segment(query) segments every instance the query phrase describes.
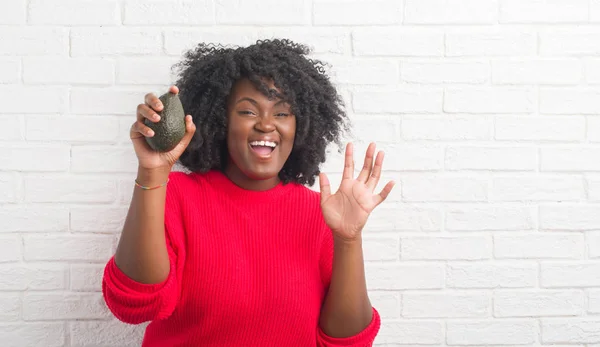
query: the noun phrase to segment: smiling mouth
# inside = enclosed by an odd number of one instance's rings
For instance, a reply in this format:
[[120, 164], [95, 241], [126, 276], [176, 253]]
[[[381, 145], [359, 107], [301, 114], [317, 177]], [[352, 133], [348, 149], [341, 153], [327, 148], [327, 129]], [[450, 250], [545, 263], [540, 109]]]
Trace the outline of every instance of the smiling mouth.
[[277, 147], [277, 143], [270, 141], [253, 141], [249, 143], [251, 150], [260, 157], [270, 157], [270, 155], [275, 149]]

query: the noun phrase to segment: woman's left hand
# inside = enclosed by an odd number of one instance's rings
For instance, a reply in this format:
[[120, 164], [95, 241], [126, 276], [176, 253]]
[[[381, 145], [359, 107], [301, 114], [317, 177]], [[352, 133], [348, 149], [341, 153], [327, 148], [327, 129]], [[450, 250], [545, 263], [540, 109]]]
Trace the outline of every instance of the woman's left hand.
[[338, 191], [332, 195], [329, 180], [323, 172], [319, 176], [321, 196], [321, 208], [325, 221], [334, 234], [336, 238], [346, 241], [354, 241], [360, 238], [361, 232], [371, 212], [387, 198], [394, 185], [393, 181], [388, 182], [379, 194], [373, 194], [381, 175], [384, 153], [379, 151], [375, 159], [375, 144], [371, 143], [368, 148], [365, 157], [364, 165], [358, 177], [354, 179], [353, 145], [350, 143], [346, 146], [345, 161], [342, 180]]

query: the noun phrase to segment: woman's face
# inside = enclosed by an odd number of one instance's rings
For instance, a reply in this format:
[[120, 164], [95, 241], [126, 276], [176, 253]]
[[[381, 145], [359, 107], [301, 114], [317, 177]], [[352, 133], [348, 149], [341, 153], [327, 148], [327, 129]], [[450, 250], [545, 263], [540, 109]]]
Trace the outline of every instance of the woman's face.
[[[249, 80], [244, 79], [237, 82], [234, 86], [228, 102], [228, 121], [227, 144], [229, 152], [229, 160], [226, 173], [235, 183], [247, 189], [260, 190], [267, 189], [276, 185], [279, 181], [278, 175], [292, 151], [296, 128], [296, 118], [291, 112], [290, 105], [283, 100], [275, 98], [271, 100], [257, 89]], [[270, 81], [269, 88], [278, 91]]]

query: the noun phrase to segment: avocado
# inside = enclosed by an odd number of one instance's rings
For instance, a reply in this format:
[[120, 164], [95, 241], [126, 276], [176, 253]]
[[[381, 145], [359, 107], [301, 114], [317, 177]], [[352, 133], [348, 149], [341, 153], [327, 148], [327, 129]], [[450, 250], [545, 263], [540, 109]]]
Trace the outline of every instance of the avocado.
[[177, 94], [168, 92], [159, 97], [163, 105], [163, 111], [157, 112], [161, 118], [157, 123], [144, 118], [144, 124], [153, 130], [155, 134], [151, 137], [146, 137], [146, 141], [152, 149], [161, 152], [167, 152], [173, 149], [181, 140], [185, 133], [185, 113], [181, 102]]

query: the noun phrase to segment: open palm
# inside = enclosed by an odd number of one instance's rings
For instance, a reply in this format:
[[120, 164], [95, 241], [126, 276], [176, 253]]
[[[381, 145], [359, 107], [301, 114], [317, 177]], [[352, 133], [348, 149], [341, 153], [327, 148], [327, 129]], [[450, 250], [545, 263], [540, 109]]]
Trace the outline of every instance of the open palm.
[[321, 208], [325, 221], [336, 237], [346, 240], [354, 240], [358, 238], [371, 212], [387, 198], [394, 185], [393, 181], [388, 182], [379, 194], [373, 194], [381, 175], [384, 154], [380, 151], [375, 159], [375, 144], [371, 143], [368, 148], [365, 157], [364, 165], [356, 180], [353, 176], [354, 170], [353, 147], [350, 142], [346, 148], [343, 175], [339, 190], [332, 195], [329, 180], [324, 173], [320, 173]]

